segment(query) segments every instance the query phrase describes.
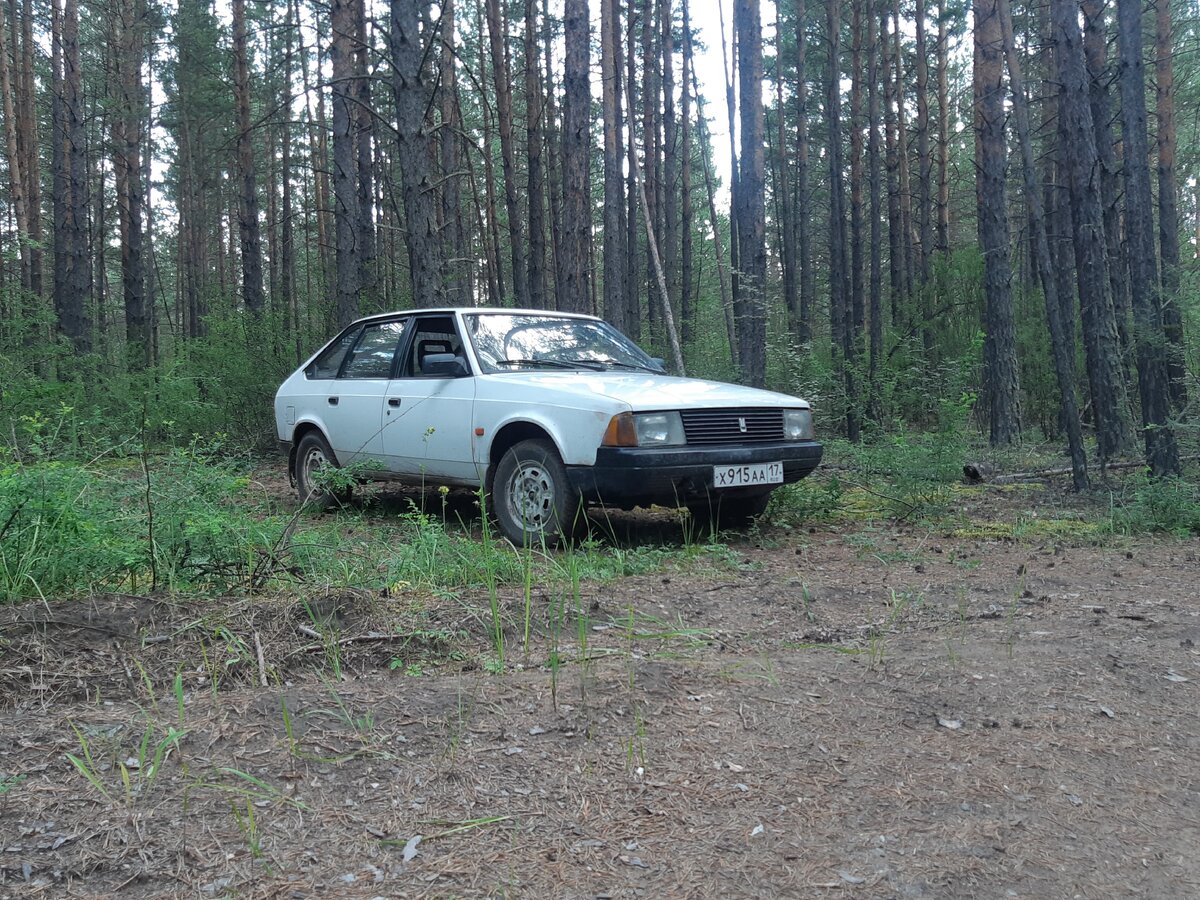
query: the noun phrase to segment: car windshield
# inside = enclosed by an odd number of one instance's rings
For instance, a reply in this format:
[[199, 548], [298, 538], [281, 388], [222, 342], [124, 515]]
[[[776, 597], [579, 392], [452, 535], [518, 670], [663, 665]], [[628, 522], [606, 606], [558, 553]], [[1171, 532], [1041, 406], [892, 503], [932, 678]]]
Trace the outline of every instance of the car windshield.
[[631, 341], [608, 324], [597, 320], [530, 314], [482, 313], [464, 316], [481, 368], [488, 373], [529, 369], [584, 369], [596, 371], [612, 368], [660, 373], [662, 368]]

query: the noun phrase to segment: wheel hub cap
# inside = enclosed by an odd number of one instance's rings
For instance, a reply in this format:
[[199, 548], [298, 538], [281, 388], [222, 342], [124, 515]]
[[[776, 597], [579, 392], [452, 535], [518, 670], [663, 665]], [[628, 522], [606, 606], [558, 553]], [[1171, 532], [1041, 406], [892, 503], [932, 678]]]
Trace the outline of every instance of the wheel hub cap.
[[548, 524], [553, 512], [555, 495], [553, 481], [541, 466], [531, 463], [524, 463], [519, 466], [513, 474], [510, 484], [510, 510], [517, 521], [540, 530]]

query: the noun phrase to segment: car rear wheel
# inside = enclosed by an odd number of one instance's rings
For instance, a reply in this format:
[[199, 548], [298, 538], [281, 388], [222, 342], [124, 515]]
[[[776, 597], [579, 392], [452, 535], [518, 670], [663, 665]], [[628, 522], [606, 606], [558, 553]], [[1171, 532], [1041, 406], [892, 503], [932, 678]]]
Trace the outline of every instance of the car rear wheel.
[[700, 527], [714, 530], [739, 529], [748, 528], [768, 507], [770, 492], [751, 496], [735, 497], [726, 497], [719, 494], [710, 495], [709, 501], [689, 504], [688, 508], [692, 518]]
[[299, 498], [302, 503], [307, 502], [324, 509], [330, 508], [336, 505], [344, 505], [349, 502], [352, 492], [350, 487], [332, 489], [320, 474], [323, 469], [336, 468], [335, 457], [326, 440], [317, 432], [313, 431], [306, 434], [298, 444], [295, 462], [295, 479]]
[[555, 546], [571, 529], [574, 516], [579, 508], [580, 499], [571, 486], [564, 466], [553, 445], [543, 440], [526, 440], [515, 445], [503, 455], [497, 467], [492, 487], [493, 513], [502, 532], [517, 546]]

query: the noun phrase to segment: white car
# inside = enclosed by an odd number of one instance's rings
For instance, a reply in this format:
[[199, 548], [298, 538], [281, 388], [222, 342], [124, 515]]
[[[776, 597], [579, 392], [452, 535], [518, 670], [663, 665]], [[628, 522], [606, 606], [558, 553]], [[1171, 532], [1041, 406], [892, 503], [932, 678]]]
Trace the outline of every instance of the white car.
[[593, 316], [531, 310], [481, 308], [420, 310], [369, 316], [350, 325], [288, 378], [277, 391], [275, 408], [278, 437], [289, 454], [289, 470], [302, 500], [333, 502], [339, 492], [317, 473], [324, 466], [347, 467], [355, 479], [392, 480], [417, 485], [483, 487], [499, 527], [515, 544], [552, 544], [571, 530], [584, 502], [628, 508], [655, 503], [689, 507], [703, 520], [742, 525], [763, 511], [773, 488], [807, 476], [822, 459], [808, 402], [792, 396], [730, 384], [671, 376], [619, 331]]

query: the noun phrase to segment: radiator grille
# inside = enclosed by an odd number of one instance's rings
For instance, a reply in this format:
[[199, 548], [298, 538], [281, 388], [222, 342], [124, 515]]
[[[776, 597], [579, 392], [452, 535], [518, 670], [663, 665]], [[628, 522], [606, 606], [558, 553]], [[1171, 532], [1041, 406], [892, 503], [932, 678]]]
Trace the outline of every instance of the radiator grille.
[[784, 439], [782, 409], [749, 409], [709, 409], [681, 411], [687, 444], [697, 446], [776, 442]]

